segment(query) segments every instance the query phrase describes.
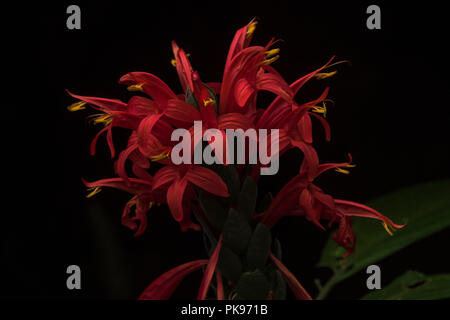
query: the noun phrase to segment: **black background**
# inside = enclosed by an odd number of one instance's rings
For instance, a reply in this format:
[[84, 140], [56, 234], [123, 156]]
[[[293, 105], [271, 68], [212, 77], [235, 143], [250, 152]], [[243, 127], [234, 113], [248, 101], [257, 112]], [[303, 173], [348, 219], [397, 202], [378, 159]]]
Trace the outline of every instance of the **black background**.
[[[81, 177], [92, 180], [113, 176], [113, 167], [104, 138], [100, 138], [97, 157], [89, 156], [89, 143], [99, 129], [87, 124], [84, 113], [69, 113], [65, 107], [74, 102], [65, 89], [81, 95], [126, 99], [132, 95], [117, 83], [120, 76], [130, 71], [145, 71], [160, 76], [176, 93], [181, 91], [175, 69], [169, 64], [172, 57], [170, 41], [174, 40], [191, 55], [191, 62], [204, 81], [220, 81], [229, 45], [236, 30], [255, 17], [260, 20], [252, 43], [264, 45], [273, 37], [280, 39], [281, 58], [273, 65], [289, 83], [324, 64], [334, 54], [338, 60], [351, 60], [351, 65], [339, 65], [337, 76], [329, 80], [311, 82], [297, 97], [299, 102], [315, 98], [327, 84], [331, 86], [330, 96], [335, 102], [327, 117], [332, 129], [332, 143], [324, 143], [321, 129], [316, 132], [316, 146], [322, 161], [342, 161], [350, 151], [357, 166], [349, 176], [326, 174], [317, 183], [335, 197], [362, 202], [396, 189], [420, 182], [450, 177], [448, 84], [449, 75], [447, 39], [448, 31], [444, 8], [430, 2], [421, 5], [410, 2], [394, 4], [379, 3], [382, 14], [382, 30], [367, 30], [366, 25], [368, 2], [348, 3], [298, 1], [246, 2], [212, 1], [207, 4], [191, 1], [180, 4], [175, 2], [135, 1], [114, 4], [78, 2], [82, 13], [81, 30], [67, 30], [66, 23], [68, 2], [41, 7], [38, 16], [40, 22], [32, 51], [25, 51], [27, 57], [39, 58], [39, 70], [30, 87], [14, 97], [15, 130], [8, 133], [19, 141], [11, 143], [14, 180], [10, 186], [16, 192], [6, 202], [15, 203], [14, 210], [8, 210], [2, 227], [3, 249], [2, 296], [17, 298], [136, 298], [143, 289], [160, 274], [181, 263], [206, 257], [200, 234], [190, 231], [182, 234], [165, 205], [151, 210], [147, 232], [137, 239], [120, 222], [120, 213], [129, 196], [119, 191], [106, 190], [92, 199], [86, 199]], [[314, 278], [327, 279], [329, 272], [314, 267], [328, 234], [300, 218], [286, 218], [273, 230], [283, 246], [285, 264], [315, 296]], [[430, 273], [449, 271], [447, 230], [411, 246], [395, 256], [380, 262], [385, 285], [408, 268]], [[262, 191], [277, 192], [298, 169], [302, 154], [291, 152], [282, 157], [279, 176], [262, 178]], [[359, 273], [344, 284], [336, 287], [329, 297], [333, 299], [355, 299], [366, 292], [364, 273]], [[82, 272], [82, 291], [66, 290], [66, 267], [72, 264], [80, 265]], [[186, 279], [175, 294], [176, 299], [194, 297], [201, 278], [198, 273]], [[126, 144], [127, 132], [117, 129], [114, 133], [118, 151]], [[25, 103], [21, 100], [35, 90], [34, 103]], [[29, 79], [21, 73], [16, 75], [23, 83]], [[269, 102], [271, 96], [261, 98], [261, 104]]]

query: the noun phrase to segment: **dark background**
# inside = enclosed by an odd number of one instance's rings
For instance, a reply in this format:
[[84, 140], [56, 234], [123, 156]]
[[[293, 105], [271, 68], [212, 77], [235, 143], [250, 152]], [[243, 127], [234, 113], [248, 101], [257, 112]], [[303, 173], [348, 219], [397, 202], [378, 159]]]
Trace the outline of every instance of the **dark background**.
[[[15, 204], [14, 210], [6, 210], [2, 231], [3, 244], [2, 251], [2, 296], [17, 298], [60, 298], [64, 299], [119, 298], [135, 299], [144, 288], [160, 274], [181, 263], [206, 257], [200, 234], [192, 231], [182, 233], [165, 206], [150, 210], [148, 230], [138, 238], [120, 224], [120, 215], [129, 195], [115, 190], [105, 190], [93, 199], [86, 199], [81, 177], [90, 181], [113, 176], [113, 166], [103, 137], [99, 140], [97, 157], [89, 156], [89, 143], [99, 128], [87, 124], [86, 113], [69, 113], [65, 107], [74, 102], [65, 92], [65, 88], [81, 95], [126, 99], [132, 95], [117, 83], [120, 76], [130, 71], [146, 71], [159, 76], [176, 92], [182, 91], [175, 70], [170, 64], [172, 57], [170, 41], [174, 40], [191, 55], [191, 61], [204, 81], [220, 81], [229, 45], [236, 30], [257, 16], [259, 23], [252, 43], [264, 45], [273, 37], [280, 39], [281, 58], [273, 65], [289, 83], [324, 64], [334, 54], [338, 60], [351, 60], [351, 65], [338, 65], [338, 75], [329, 80], [310, 82], [297, 97], [299, 102], [314, 99], [327, 84], [331, 86], [330, 96], [335, 102], [327, 117], [332, 129], [332, 143], [325, 143], [320, 128], [316, 133], [316, 146], [322, 161], [343, 161], [350, 151], [358, 166], [347, 176], [330, 173], [320, 179], [317, 184], [336, 197], [362, 202], [396, 189], [425, 181], [450, 177], [448, 84], [449, 75], [447, 39], [448, 31], [444, 8], [429, 2], [422, 5], [406, 2], [395, 5], [381, 3], [382, 30], [367, 30], [366, 25], [368, 1], [355, 4], [327, 2], [244, 2], [212, 1], [208, 4], [191, 1], [180, 4], [175, 2], [136, 1], [117, 4], [106, 3], [68, 2], [40, 7], [37, 35], [30, 43], [38, 42], [26, 56], [39, 57], [37, 79], [30, 84], [24, 73], [14, 74], [31, 87], [15, 96], [13, 115], [18, 120], [14, 131], [8, 133], [19, 142], [11, 144], [14, 180], [10, 186], [14, 193], [6, 202]], [[285, 218], [273, 231], [282, 243], [285, 264], [315, 296], [314, 278], [326, 279], [330, 273], [314, 267], [328, 234], [301, 218]], [[443, 252], [449, 243], [447, 230], [413, 245], [380, 263], [385, 285], [408, 268], [433, 273], [449, 271], [448, 252]], [[293, 151], [282, 157], [279, 176], [262, 178], [262, 191], [277, 192], [298, 169], [302, 154]], [[333, 290], [329, 297], [333, 299], [354, 299], [365, 293], [365, 275], [361, 272]], [[82, 272], [82, 290], [66, 290], [66, 267], [72, 264], [80, 265]], [[184, 281], [173, 297], [182, 298], [194, 297], [202, 275], [196, 273]], [[82, 17], [81, 30], [67, 30], [66, 25], [66, 7], [71, 4], [80, 4]], [[118, 129], [114, 131], [117, 151], [125, 145], [127, 133]], [[33, 103], [19, 106], [32, 90], [38, 91]], [[263, 96], [261, 104], [269, 102], [271, 96]]]

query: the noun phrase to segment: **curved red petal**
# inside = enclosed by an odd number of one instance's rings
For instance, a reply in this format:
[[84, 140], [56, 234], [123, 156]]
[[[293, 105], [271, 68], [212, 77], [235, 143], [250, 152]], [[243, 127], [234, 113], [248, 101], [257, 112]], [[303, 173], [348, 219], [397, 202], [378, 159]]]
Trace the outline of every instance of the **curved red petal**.
[[206, 191], [219, 196], [224, 197], [228, 197], [229, 195], [227, 187], [220, 176], [213, 171], [209, 169], [196, 165], [194, 165], [186, 174], [186, 179], [198, 187]]
[[312, 300], [311, 296], [308, 293], [303, 287], [292, 273], [271, 253], [270, 252], [270, 257], [282, 274], [284, 278], [293, 292], [297, 300]]
[[218, 242], [216, 247], [209, 260], [203, 276], [201, 284], [198, 292], [197, 299], [198, 300], [204, 300], [208, 291], [211, 282], [219, 257], [220, 250], [222, 245], [222, 235], [221, 235]]
[[169, 299], [173, 292], [184, 278], [189, 274], [199, 269], [203, 266], [208, 263], [208, 260], [204, 259], [202, 260], [198, 260], [192, 261], [176, 267], [168, 271], [160, 276], [155, 280], [143, 291], [139, 297], [139, 300], [164, 300]]

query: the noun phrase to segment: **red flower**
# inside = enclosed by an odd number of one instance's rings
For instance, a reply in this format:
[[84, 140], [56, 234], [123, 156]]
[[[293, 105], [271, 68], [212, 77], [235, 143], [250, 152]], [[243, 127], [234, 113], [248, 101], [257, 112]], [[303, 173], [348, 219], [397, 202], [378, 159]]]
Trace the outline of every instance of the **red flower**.
[[220, 237], [215, 249], [208, 261], [206, 259], [189, 262], [172, 269], [162, 275], [152, 282], [141, 294], [139, 298], [141, 300], [164, 300], [169, 299], [173, 292], [187, 275], [199, 269], [207, 264], [200, 286], [197, 297], [198, 300], [205, 300], [214, 272], [216, 272], [216, 276], [220, 285], [218, 285], [217, 296], [219, 300], [223, 299], [223, 285], [220, 272], [215, 270], [217, 264], [222, 243], [222, 237]]
[[[152, 190], [152, 183], [143, 179], [130, 178], [128, 184], [124, 182], [121, 178], [112, 178], [108, 179], [104, 179], [93, 182], [82, 181], [88, 187], [90, 192], [87, 196], [89, 198], [101, 191], [101, 187], [112, 187], [135, 195], [127, 202], [122, 214], [122, 224], [135, 231], [134, 236], [138, 236], [145, 231], [147, 224], [147, 212], [157, 200], [155, 198], [155, 194]], [[134, 215], [131, 214], [131, 209], [134, 205], [136, 209]]]
[[163, 187], [167, 195], [167, 202], [171, 212], [175, 220], [180, 222], [183, 229], [191, 228], [198, 229], [198, 227], [190, 221], [190, 208], [189, 201], [195, 199], [195, 196], [192, 187], [196, 186], [201, 189], [215, 195], [222, 197], [229, 197], [227, 187], [220, 177], [216, 173], [209, 169], [196, 165], [182, 165], [177, 166], [173, 165], [169, 165], [162, 168], [155, 174], [153, 182], [153, 191]]
[[[291, 148], [299, 148], [305, 156], [298, 174], [283, 187], [266, 211], [252, 218], [261, 220], [269, 228], [284, 216], [293, 215], [302, 216], [324, 230], [322, 221], [327, 220], [330, 227], [335, 221], [340, 226], [333, 239], [347, 250], [346, 256], [354, 250], [355, 240], [350, 217], [357, 216], [380, 220], [391, 235], [391, 229], [404, 227], [395, 223], [372, 208], [353, 202], [334, 199], [314, 184], [314, 180], [325, 171], [333, 169], [347, 174], [352, 162], [319, 164], [319, 158], [313, 145], [312, 118], [318, 119], [324, 128], [326, 140], [330, 140], [330, 127], [325, 119], [328, 88], [317, 98], [301, 105], [297, 105], [294, 98], [300, 89], [313, 78], [321, 79], [334, 75], [336, 71], [324, 73], [325, 69], [331, 67], [333, 58], [320, 68], [306, 75], [289, 85], [270, 64], [278, 59], [279, 48], [273, 48], [273, 39], [265, 46], [249, 46], [257, 21], [252, 21], [236, 32], [227, 56], [222, 82], [202, 82], [199, 73], [191, 66], [188, 55], [172, 41], [173, 61], [184, 93], [176, 94], [157, 76], [143, 72], [131, 72], [121, 77], [119, 82], [127, 86], [129, 91], [145, 93], [148, 97], [134, 96], [127, 103], [117, 100], [71, 95], [81, 101], [68, 107], [71, 112], [84, 109], [87, 104], [102, 113], [92, 116], [92, 122], [104, 124], [104, 128], [96, 135], [91, 144], [91, 153], [95, 154], [95, 147], [100, 134], [107, 131], [107, 140], [113, 159], [116, 155], [112, 137], [112, 127], [120, 127], [130, 130], [127, 146], [120, 153], [114, 164], [115, 173], [120, 177], [89, 182], [83, 181], [90, 191], [88, 198], [99, 192], [102, 187], [111, 187], [131, 193], [133, 197], [127, 203], [122, 214], [122, 223], [136, 232], [135, 236], [142, 234], [147, 225], [147, 212], [154, 203], [167, 203], [173, 217], [184, 231], [190, 228], [197, 230], [201, 228], [191, 220], [191, 211], [198, 206], [195, 187], [217, 197], [229, 197], [227, 186], [218, 174], [211, 170], [196, 164], [174, 164], [169, 156], [177, 142], [170, 140], [175, 128], [186, 128], [191, 136], [191, 154], [199, 142], [194, 136], [194, 121], [202, 120], [202, 137], [205, 130], [212, 128], [220, 130], [226, 147], [225, 129], [278, 129], [278, 153], [270, 156], [279, 156]], [[224, 285], [220, 271], [216, 269], [222, 242], [222, 234], [209, 260], [198, 260], [183, 264], [161, 275], [141, 294], [140, 299], [168, 299], [184, 277], [206, 265], [197, 298], [205, 299], [214, 274], [217, 281], [217, 299], [224, 299]], [[271, 252], [269, 256], [299, 300], [312, 298], [285, 266]], [[266, 109], [256, 108], [257, 94], [262, 90], [273, 93], [277, 96]], [[153, 177], [149, 171], [152, 162], [157, 162], [162, 166]], [[260, 165], [255, 165], [251, 176], [258, 177], [260, 170]], [[126, 170], [128, 161], [132, 161], [131, 170], [134, 177]], [[273, 142], [268, 142], [268, 150], [274, 150]]]
[[71, 93], [67, 90], [68, 93], [75, 98], [76, 98], [82, 101], [73, 104], [68, 107], [69, 111], [77, 111], [85, 109], [85, 105], [89, 104], [93, 108], [101, 112], [100, 114], [97, 114], [92, 117], [94, 124], [102, 123], [105, 127], [96, 135], [91, 144], [91, 154], [94, 155], [97, 141], [99, 137], [103, 132], [107, 131], [107, 140], [110, 150], [112, 159], [115, 157], [115, 150], [112, 138], [112, 127], [115, 126], [131, 129], [135, 128], [139, 123], [138, 117], [135, 114], [128, 112], [128, 108], [127, 104], [119, 100], [93, 97], [80, 96]]
[[[323, 192], [320, 188], [313, 184], [313, 180], [318, 176], [324, 172], [331, 169], [336, 169], [341, 172], [348, 173], [344, 168], [353, 167], [350, 156], [350, 161], [346, 163], [330, 163], [318, 165], [314, 165], [314, 161], [304, 162], [298, 175], [289, 181], [280, 191], [274, 199], [268, 210], [262, 214], [262, 221], [266, 226], [271, 227], [283, 216], [296, 215], [304, 216], [323, 230], [325, 230], [319, 220], [323, 219], [328, 220], [330, 225], [334, 222], [339, 223], [339, 229], [334, 238], [336, 242], [347, 250], [347, 252], [344, 257], [352, 253], [354, 249], [355, 239], [351, 225], [351, 216], [358, 216], [380, 220], [387, 231], [392, 234], [389, 228], [394, 229], [404, 227], [395, 223], [377, 211], [364, 205], [349, 201], [333, 199], [331, 196]], [[313, 162], [313, 167], [307, 166]]]

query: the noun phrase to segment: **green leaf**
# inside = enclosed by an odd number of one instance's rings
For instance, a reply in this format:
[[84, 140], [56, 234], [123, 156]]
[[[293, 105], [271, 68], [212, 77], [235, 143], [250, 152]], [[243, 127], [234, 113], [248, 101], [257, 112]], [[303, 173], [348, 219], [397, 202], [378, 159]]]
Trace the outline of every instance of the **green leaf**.
[[258, 208], [257, 212], [260, 213], [268, 209], [273, 200], [273, 197], [271, 193], [269, 192], [265, 194], [258, 207]]
[[199, 110], [198, 100], [197, 102], [197, 100], [193, 94], [190, 90], [191, 89], [187, 88], [186, 95], [186, 99], [185, 101], [193, 106], [198, 110]]
[[222, 165], [214, 167], [214, 171], [220, 176], [227, 186], [230, 196], [225, 201], [230, 204], [234, 204], [237, 200], [240, 192], [240, 183], [239, 176], [236, 169], [234, 165]]
[[419, 272], [413, 271], [408, 271], [396, 279], [386, 287], [378, 290], [375, 290], [364, 296], [362, 299], [367, 300], [434, 300], [450, 298], [450, 274], [425, 275]]
[[217, 267], [221, 272], [225, 278], [234, 283], [238, 281], [242, 273], [242, 264], [240, 258], [232, 251], [226, 246], [222, 246], [219, 256]]
[[228, 217], [223, 228], [223, 243], [232, 250], [239, 255], [244, 254], [247, 248], [250, 239], [252, 234], [251, 228], [248, 222], [243, 217], [241, 214], [232, 208], [229, 210]]
[[273, 300], [285, 300], [286, 298], [286, 291], [287, 293], [286, 287], [286, 283], [281, 274], [278, 270], [274, 273], [276, 274], [274, 291], [273, 292]]
[[[204, 236], [204, 240], [205, 248], [210, 256], [215, 247], [217, 243], [217, 240], [214, 234], [207, 224], [204, 220], [201, 214], [194, 207], [193, 212], [197, 220], [200, 224], [201, 225]], [[208, 244], [206, 240], [210, 240]]]
[[219, 109], [218, 111], [219, 101], [217, 97], [211, 88], [210, 88], [204, 83], [202, 83], [206, 89], [207, 89], [209, 94], [214, 101], [215, 101], [214, 106], [215, 112], [217, 117], [219, 114]]
[[393, 236], [388, 235], [378, 221], [365, 218], [353, 218], [353, 227], [356, 237], [356, 243], [355, 252], [345, 259], [339, 259], [344, 251], [333, 241], [331, 236], [326, 244], [319, 262], [318, 266], [331, 268], [335, 273], [332, 280], [334, 284], [338, 283], [370, 265], [393, 254], [403, 248], [419, 240], [445, 229], [450, 226], [450, 186], [450, 180], [424, 183], [402, 189], [380, 197], [368, 204], [397, 223], [407, 223], [405, 227], [396, 231]]
[[253, 214], [255, 210], [257, 197], [257, 186], [254, 180], [249, 176], [247, 176], [243, 183], [241, 191], [239, 195], [238, 204], [239, 212], [240, 212], [249, 219]]
[[212, 225], [214, 227], [221, 230], [227, 218], [228, 214], [224, 207], [217, 201], [207, 196], [206, 194], [202, 192], [199, 197], [200, 204], [204, 211], [206, 215], [208, 220]]
[[260, 270], [257, 270], [252, 272], [247, 272], [242, 275], [237, 284], [236, 289], [239, 299], [252, 300], [262, 300], [267, 298], [270, 290], [270, 285], [265, 276]]
[[275, 257], [279, 260], [283, 259], [282, 258], [282, 251], [281, 244], [278, 239], [275, 238], [273, 245], [272, 251]]
[[263, 269], [267, 260], [270, 251], [271, 239], [271, 235], [269, 230], [264, 224], [260, 223], [256, 226], [248, 247], [247, 254], [247, 261], [249, 269]]

